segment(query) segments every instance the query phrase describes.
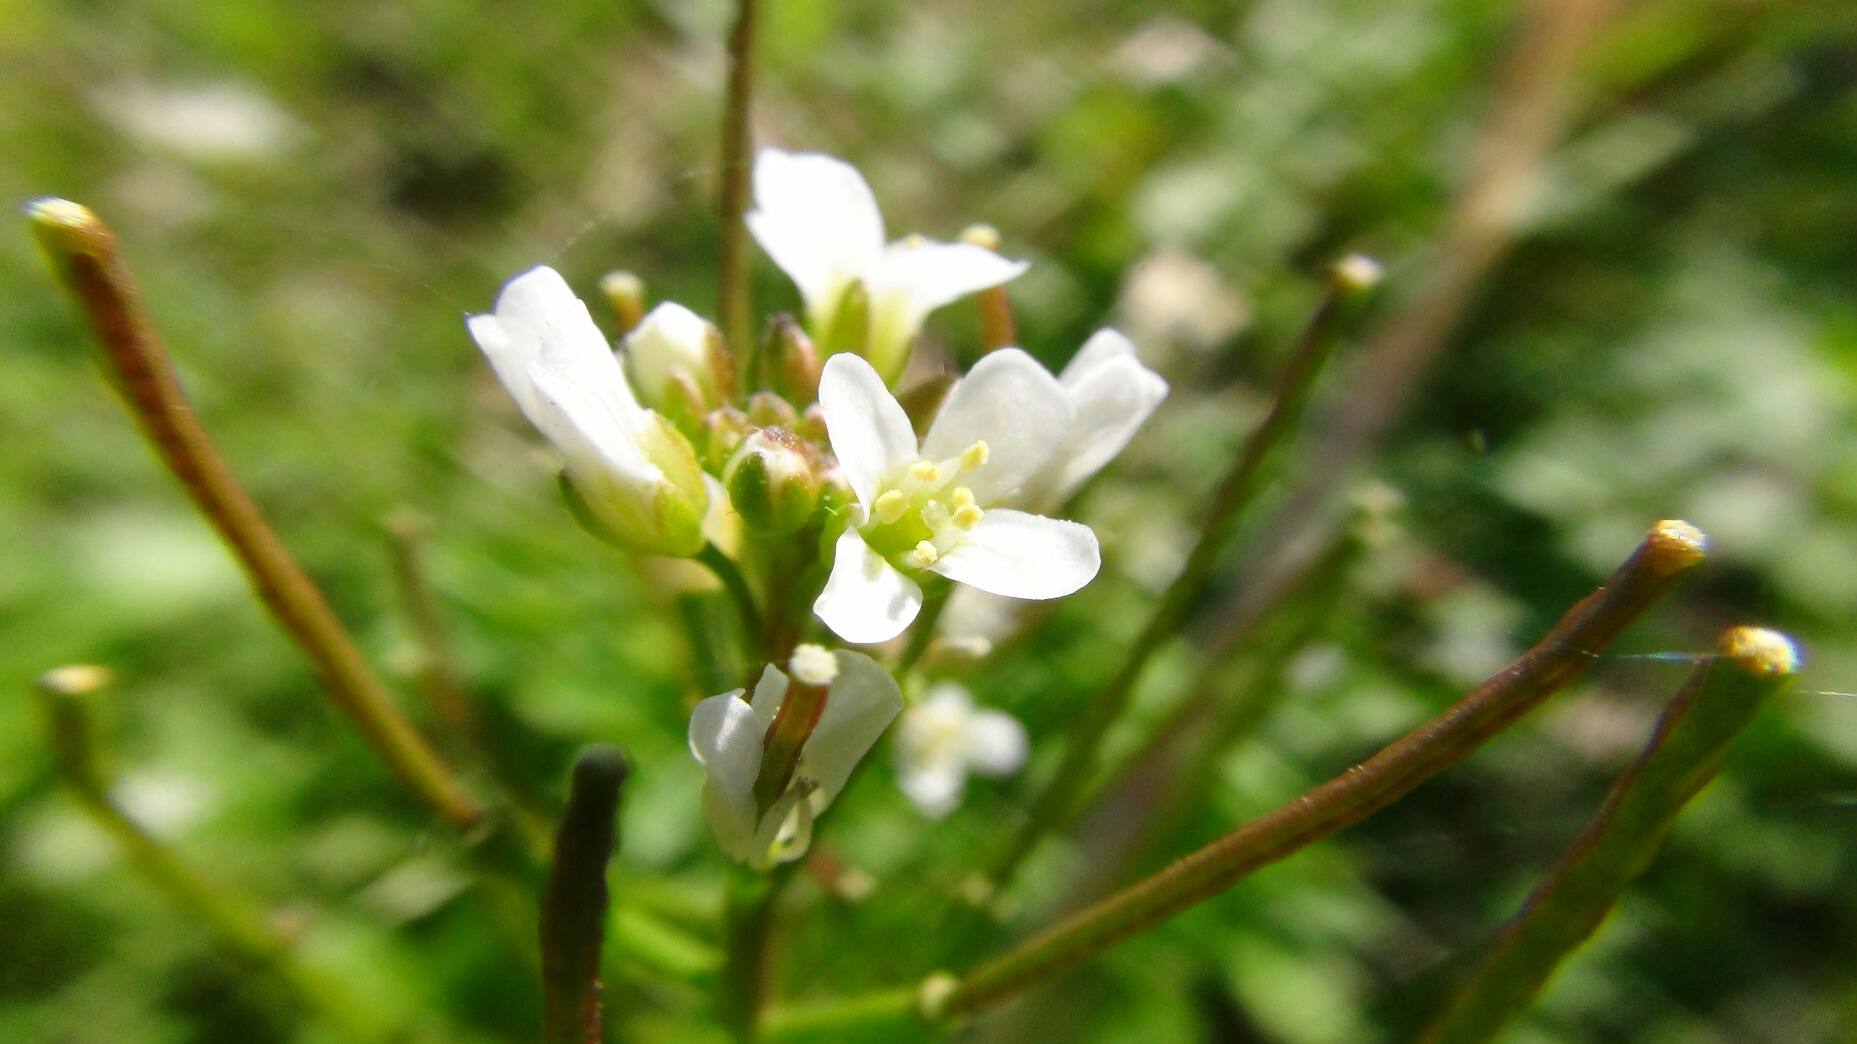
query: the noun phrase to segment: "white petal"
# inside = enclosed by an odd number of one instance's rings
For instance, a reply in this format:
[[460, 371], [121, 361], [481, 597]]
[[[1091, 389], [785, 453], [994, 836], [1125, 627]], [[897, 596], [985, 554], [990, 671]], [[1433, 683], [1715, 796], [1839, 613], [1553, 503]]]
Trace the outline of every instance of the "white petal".
[[826, 705], [803, 750], [798, 773], [818, 783], [813, 805], [822, 809], [836, 797], [855, 766], [901, 710], [903, 704], [899, 688], [886, 669], [864, 654], [840, 649], [836, 654], [840, 672], [829, 688]]
[[755, 836], [757, 825], [752, 797], [737, 801], [724, 793], [712, 778], [702, 787], [701, 804], [703, 816], [719, 846], [730, 858], [743, 862], [750, 862], [765, 854], [765, 846], [756, 852]]
[[1060, 503], [1080, 485], [1118, 455], [1168, 394], [1167, 381], [1141, 364], [1127, 338], [1112, 330], [1101, 330], [1089, 340], [1060, 377], [1074, 414], [1064, 441], [1040, 474], [1026, 485], [1024, 502], [1037, 507]]
[[1012, 493], [1046, 464], [1061, 443], [1071, 423], [1070, 409], [1061, 385], [1041, 364], [1019, 349], [1010, 348], [987, 354], [955, 387], [923, 440], [922, 457], [936, 461], [956, 456], [977, 440], [988, 443], [987, 462], [961, 479], [984, 507]]
[[764, 670], [757, 684], [752, 697], [751, 706], [765, 728], [771, 726], [785, 697], [789, 684], [788, 676], [770, 663]]
[[492, 315], [467, 317], [467, 325], [506, 387], [533, 422], [533, 376], [544, 371], [583, 388], [599, 398], [606, 407], [627, 418], [640, 410], [604, 337], [581, 302], [556, 271], [540, 265], [512, 279], [500, 292]]
[[1135, 346], [1126, 336], [1111, 328], [1103, 328], [1092, 335], [1066, 365], [1059, 375], [1059, 380], [1068, 388], [1073, 387], [1101, 367], [1122, 358], [1138, 358]]
[[1096, 538], [1088, 526], [1007, 509], [987, 510], [977, 526], [930, 568], [944, 576], [994, 594], [1025, 599], [1047, 599], [1068, 595], [1086, 585], [1100, 569], [1100, 552]]
[[898, 786], [917, 808], [930, 819], [941, 819], [958, 807], [966, 776], [965, 767], [957, 760], [944, 760], [935, 762], [898, 768]]
[[875, 644], [896, 637], [917, 617], [923, 598], [920, 587], [869, 548], [855, 529], [847, 529], [835, 546], [833, 568], [826, 585], [814, 605], [814, 611], [842, 640], [855, 644]]
[[692, 715], [688, 735], [691, 752], [707, 773], [720, 798], [735, 807], [751, 801], [752, 789], [760, 768], [765, 724], [742, 697], [743, 690], [737, 690], [700, 701]]
[[874, 271], [882, 255], [884, 239], [882, 218], [868, 184], [854, 167], [835, 158], [815, 153], [790, 153], [767, 147], [757, 154], [753, 174], [755, 209], [745, 216], [749, 229], [776, 264], [792, 278], [815, 315], [830, 308], [846, 281]]
[[826, 360], [819, 384], [819, 401], [835, 456], [847, 481], [866, 510], [870, 509], [880, 482], [888, 475], [916, 459], [917, 443], [908, 416], [868, 361], [843, 352]]
[[1028, 262], [1008, 260], [988, 249], [970, 243], [944, 243], [912, 237], [887, 246], [877, 270], [867, 279], [873, 303], [893, 293], [904, 300], [916, 326], [931, 311], [969, 294], [1005, 283], [1027, 270]]
[[1000, 711], [982, 710], [975, 714], [969, 724], [963, 753], [968, 766], [977, 773], [989, 776], [1005, 776], [1017, 771], [1025, 762], [1028, 752], [1028, 742], [1024, 727], [1014, 718]]

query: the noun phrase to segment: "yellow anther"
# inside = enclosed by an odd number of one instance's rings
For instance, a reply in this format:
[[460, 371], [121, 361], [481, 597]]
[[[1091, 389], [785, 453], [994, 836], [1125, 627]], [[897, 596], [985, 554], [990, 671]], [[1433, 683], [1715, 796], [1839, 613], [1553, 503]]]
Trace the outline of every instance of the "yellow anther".
[[983, 519], [984, 511], [971, 503], [958, 509], [953, 513], [952, 521], [955, 526], [963, 530], [971, 530]]
[[935, 483], [941, 479], [941, 470], [936, 464], [926, 461], [919, 461], [910, 466], [909, 473], [911, 477], [922, 483]]
[[879, 522], [886, 525], [894, 523], [902, 517], [908, 508], [907, 498], [898, 490], [890, 490], [879, 496], [872, 507]]
[[955, 487], [950, 496], [950, 503], [957, 512], [964, 508], [976, 506], [976, 498], [970, 489], [966, 487]]
[[909, 249], [917, 249], [927, 244], [925, 238], [919, 234], [910, 234], [902, 239], [902, 245]]
[[990, 451], [986, 442], [982, 440], [974, 443], [965, 449], [960, 456], [960, 470], [967, 471], [975, 469], [986, 463], [989, 458]]
[[927, 540], [919, 541], [913, 551], [912, 557], [917, 567], [926, 568], [934, 564], [940, 556], [933, 543]]

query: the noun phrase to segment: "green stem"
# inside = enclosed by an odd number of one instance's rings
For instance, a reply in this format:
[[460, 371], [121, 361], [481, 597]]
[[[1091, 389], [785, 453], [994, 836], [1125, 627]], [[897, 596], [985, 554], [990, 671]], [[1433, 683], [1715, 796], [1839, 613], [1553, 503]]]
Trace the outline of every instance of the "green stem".
[[1562, 860], [1538, 885], [1422, 1040], [1429, 1044], [1481, 1044], [1491, 1040], [1524, 1011], [1563, 960], [1597, 930], [1628, 884], [1643, 871], [1681, 810], [1717, 772], [1732, 742], [1752, 721], [1766, 700], [1791, 681], [1798, 657], [1789, 640], [1770, 631], [1741, 627], [1723, 636], [1723, 658], [1699, 665], [1667, 707], [1644, 751], [1624, 770]]
[[894, 674], [900, 678], [914, 668], [920, 662], [932, 643], [938, 621], [946, 607], [953, 589], [952, 582], [944, 580], [926, 583], [924, 591], [924, 603], [913, 625], [908, 642], [897, 663]]
[[396, 510], [387, 520], [396, 586], [418, 650], [420, 682], [432, 713], [449, 735], [454, 754], [462, 753], [483, 766], [491, 761], [480, 751], [481, 735], [476, 718], [460, 681], [448, 636], [424, 568], [423, 542], [431, 523], [411, 509]]
[[725, 945], [723, 966], [719, 980], [718, 1010], [725, 1028], [742, 1044], [756, 1040], [767, 988], [768, 954], [775, 901], [798, 863], [787, 863], [765, 874], [740, 865], [731, 866], [728, 880], [724, 924]]
[[779, 1041], [821, 1035], [840, 1040], [845, 1032], [875, 1030], [914, 1019], [918, 1012], [919, 987], [904, 987], [845, 999], [775, 1008], [768, 1012], [761, 1025], [762, 1040]]
[[448, 823], [463, 829], [479, 821], [483, 810], [450, 769], [396, 707], [317, 588], [285, 549], [248, 495], [231, 475], [179, 386], [111, 229], [88, 209], [65, 200], [46, 198], [29, 205], [28, 215], [41, 248], [67, 290], [88, 319], [117, 390], [157, 454], [234, 553], [261, 602], [317, 666], [334, 701], [404, 784]]
[[965, 1015], [998, 1002], [1130, 936], [1155, 925], [1228, 888], [1234, 882], [1387, 806], [1427, 779], [1465, 757], [1580, 674], [1621, 629], [1658, 599], [1682, 572], [1702, 559], [1706, 542], [1701, 533], [1683, 522], [1662, 522], [1603, 586], [1570, 610], [1537, 645], [1442, 714], [1421, 725], [1367, 760], [1284, 806], [1249, 823], [1152, 876], [1060, 922], [968, 973], [933, 1014]]
[[757, 0], [740, 0], [737, 19], [729, 38], [730, 69], [721, 143], [722, 183], [719, 198], [719, 274], [720, 313], [726, 341], [743, 373], [750, 372], [753, 349], [752, 309], [748, 276], [749, 251], [744, 216], [749, 206], [752, 166], [751, 116]]
[[606, 871], [618, 840], [616, 818], [620, 792], [629, 768], [622, 754], [612, 746], [596, 745], [582, 754], [573, 767], [568, 801], [556, 837], [552, 870], [542, 909], [540, 932], [544, 1012], [542, 1040], [546, 1044], [598, 1044], [601, 1039], [601, 958], [609, 900]]
[[702, 550], [695, 556], [695, 560], [709, 569], [722, 584], [736, 605], [741, 617], [748, 641], [753, 642], [763, 634], [762, 617], [748, 583], [734, 562], [712, 543], [706, 543]]
[[1127, 708], [1136, 684], [1153, 655], [1176, 633], [1189, 607], [1201, 593], [1239, 515], [1260, 488], [1259, 479], [1270, 456], [1298, 424], [1318, 376], [1365, 292], [1378, 281], [1378, 267], [1364, 257], [1352, 256], [1333, 266], [1326, 296], [1309, 323], [1279, 380], [1271, 410], [1251, 433], [1215, 493], [1202, 521], [1196, 545], [1117, 671], [1088, 704], [1067, 732], [1068, 740], [1057, 770], [1035, 797], [1025, 826], [992, 870], [995, 890], [1005, 888], [1024, 860], [1047, 835], [1066, 824], [1097, 763], [1103, 740]]

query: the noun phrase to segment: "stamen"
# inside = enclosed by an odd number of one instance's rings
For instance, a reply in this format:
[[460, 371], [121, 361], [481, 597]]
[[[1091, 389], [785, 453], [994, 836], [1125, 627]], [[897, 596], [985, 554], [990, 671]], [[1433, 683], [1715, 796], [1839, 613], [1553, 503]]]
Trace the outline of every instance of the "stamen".
[[909, 473], [911, 477], [924, 484], [932, 484], [940, 481], [942, 476], [940, 468], [936, 464], [926, 461], [919, 461], [910, 466]]
[[940, 555], [934, 544], [927, 540], [923, 540], [918, 543], [912, 553], [913, 560], [918, 567], [926, 568], [932, 565], [939, 559]]
[[960, 470], [965, 471], [971, 471], [986, 463], [989, 458], [990, 452], [988, 445], [984, 440], [980, 440], [967, 447], [960, 455]]
[[971, 530], [982, 520], [984, 513], [981, 509], [970, 503], [959, 508], [953, 513], [952, 522], [958, 528], [964, 530]]
[[908, 504], [907, 499], [900, 491], [890, 490], [879, 496], [873, 505], [875, 514], [879, 522], [886, 525], [893, 524], [903, 516], [907, 509]]
[[976, 499], [970, 488], [964, 487], [955, 487], [950, 496], [950, 503], [957, 512], [964, 508], [976, 506]]

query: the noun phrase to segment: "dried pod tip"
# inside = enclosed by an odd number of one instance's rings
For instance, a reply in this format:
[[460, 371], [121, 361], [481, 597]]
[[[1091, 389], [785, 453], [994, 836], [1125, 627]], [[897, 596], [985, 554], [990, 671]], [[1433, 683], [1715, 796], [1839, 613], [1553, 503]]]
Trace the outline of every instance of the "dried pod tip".
[[1694, 566], [1705, 557], [1708, 549], [1708, 538], [1701, 530], [1687, 522], [1679, 520], [1662, 520], [1653, 527], [1648, 537], [1649, 543], [1667, 572], [1674, 572]]
[[1788, 636], [1778, 631], [1761, 627], [1743, 626], [1730, 629], [1722, 635], [1720, 646], [1721, 652], [1749, 674], [1772, 677], [1792, 675], [1798, 670], [1802, 657], [1797, 644]]

